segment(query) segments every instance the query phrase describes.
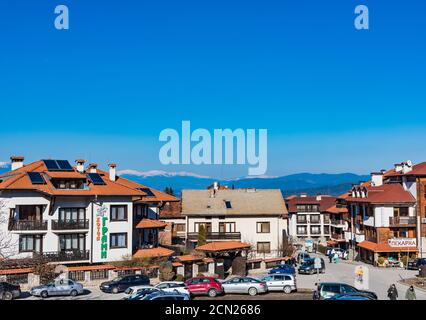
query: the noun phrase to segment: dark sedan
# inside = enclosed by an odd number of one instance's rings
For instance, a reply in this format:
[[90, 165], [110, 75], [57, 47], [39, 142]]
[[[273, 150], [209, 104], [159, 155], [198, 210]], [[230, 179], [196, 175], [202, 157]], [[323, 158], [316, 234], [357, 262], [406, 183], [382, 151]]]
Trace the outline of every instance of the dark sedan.
[[100, 286], [100, 290], [104, 292], [116, 294], [116, 293], [123, 292], [128, 288], [134, 286], [144, 285], [148, 285], [151, 283], [150, 282], [149, 278], [145, 275], [126, 275], [128, 276], [118, 277], [111, 281], [105, 282], [103, 282]]
[[12, 284], [5, 282], [0, 282], [0, 300], [11, 300], [19, 297], [21, 293], [20, 287], [21, 286]]
[[269, 274], [295, 274], [296, 272], [294, 267], [288, 264], [279, 264], [281, 265], [276, 265], [274, 268], [269, 271]]

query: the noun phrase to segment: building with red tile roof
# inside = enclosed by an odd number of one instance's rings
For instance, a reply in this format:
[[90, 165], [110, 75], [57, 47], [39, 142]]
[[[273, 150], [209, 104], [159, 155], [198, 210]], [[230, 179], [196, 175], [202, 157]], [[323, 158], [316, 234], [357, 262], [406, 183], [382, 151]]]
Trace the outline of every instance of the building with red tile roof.
[[298, 196], [294, 195], [286, 198], [286, 202], [289, 214], [289, 233], [300, 245], [309, 245], [315, 243], [320, 243], [324, 244], [331, 238], [330, 215], [329, 209], [335, 206], [337, 198], [329, 195], [307, 196], [305, 193]]
[[116, 174], [116, 164], [109, 164], [109, 171], [100, 170], [96, 164], [84, 165], [85, 161], [81, 159], [76, 160], [76, 165], [72, 166], [68, 161], [51, 159], [40, 160], [24, 165], [24, 157], [11, 156], [12, 170], [0, 175], [0, 210], [8, 222], [0, 226], [7, 235], [11, 245], [0, 254], [10, 259], [17, 259], [41, 256], [53, 263], [78, 264], [104, 263], [120, 260], [135, 253], [146, 256], [151, 252], [156, 256], [159, 251], [166, 253], [162, 248], [158, 248], [159, 243], [158, 238], [159, 230], [164, 229], [166, 223], [159, 221], [159, 211], [164, 204], [179, 200], [174, 197], [149, 187], [121, 177]]

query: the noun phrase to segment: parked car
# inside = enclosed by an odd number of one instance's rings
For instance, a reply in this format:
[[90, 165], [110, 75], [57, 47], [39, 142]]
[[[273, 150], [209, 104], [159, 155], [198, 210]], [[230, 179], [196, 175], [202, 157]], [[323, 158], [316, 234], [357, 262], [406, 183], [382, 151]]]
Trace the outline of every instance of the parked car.
[[[303, 264], [299, 266], [298, 271], [299, 274], [313, 274], [317, 272], [317, 269], [313, 268], [315, 267], [314, 262], [315, 264], [315, 259], [311, 258], [307, 260], [303, 263]], [[323, 258], [319, 258], [321, 259], [321, 267], [319, 270], [320, 273], [324, 273], [325, 271], [325, 263]]]
[[268, 292], [269, 291], [282, 291], [287, 294], [289, 294], [294, 291], [297, 291], [296, 280], [294, 275], [290, 274], [270, 274], [259, 279], [262, 280], [260, 281], [266, 282]]
[[353, 293], [355, 294], [339, 294], [325, 300], [375, 300], [377, 299], [373, 299], [371, 296], [363, 294], [357, 293]]
[[123, 298], [123, 300], [141, 300], [146, 296], [150, 294], [162, 291], [162, 290], [155, 288], [151, 286], [142, 286], [137, 289], [131, 294], [128, 295]]
[[79, 283], [72, 280], [66, 279], [63, 279], [44, 285], [33, 287], [30, 291], [31, 296], [39, 296], [43, 298], [46, 298], [50, 296], [58, 296], [63, 295], [76, 296], [80, 294], [83, 294], [84, 290], [83, 285]]
[[0, 300], [12, 300], [20, 297], [21, 293], [20, 286], [6, 282], [0, 282]]
[[354, 287], [347, 284], [341, 283], [324, 282], [319, 284], [318, 289], [318, 296], [320, 300], [325, 300], [337, 295], [343, 295], [358, 294], [367, 296], [373, 299], [373, 300], [377, 300], [377, 295], [373, 292], [365, 290], [359, 290]]
[[145, 296], [142, 300], [181, 300], [179, 301], [186, 300], [190, 300], [190, 296], [186, 294], [171, 292], [158, 291]]
[[299, 254], [297, 256], [297, 262], [300, 264], [304, 263], [306, 260], [311, 259], [310, 255], [308, 253], [304, 252], [299, 252]]
[[107, 293], [111, 293], [115, 294], [121, 292], [123, 292], [130, 287], [134, 286], [143, 285], [149, 285], [151, 280], [145, 275], [128, 275], [126, 276], [118, 277], [111, 281], [101, 283], [100, 290]]
[[222, 285], [225, 293], [235, 293], [248, 294], [254, 296], [260, 293], [265, 293], [268, 291], [267, 287], [266, 282], [261, 280], [249, 277], [235, 277], [222, 282]]
[[222, 284], [214, 278], [210, 277], [193, 277], [195, 278], [188, 279], [185, 284], [189, 291], [191, 295], [207, 295], [211, 297], [214, 297], [224, 292]]
[[418, 258], [413, 261], [408, 262], [408, 269], [413, 270], [420, 270], [420, 268], [424, 265], [426, 265], [426, 258]]
[[176, 281], [165, 281], [153, 286], [156, 288], [161, 290], [165, 292], [173, 292], [177, 293], [188, 294], [189, 296], [190, 293], [184, 282]]
[[291, 265], [287, 264], [280, 264], [278, 265], [277, 265], [269, 271], [269, 274], [295, 274], [296, 272], [295, 268]]
[[161, 290], [154, 287], [151, 285], [143, 285], [141, 286], [135, 286], [127, 288], [124, 292], [125, 293], [125, 297], [122, 299], [126, 300], [133, 296], [137, 295], [141, 293], [148, 294], [159, 291]]

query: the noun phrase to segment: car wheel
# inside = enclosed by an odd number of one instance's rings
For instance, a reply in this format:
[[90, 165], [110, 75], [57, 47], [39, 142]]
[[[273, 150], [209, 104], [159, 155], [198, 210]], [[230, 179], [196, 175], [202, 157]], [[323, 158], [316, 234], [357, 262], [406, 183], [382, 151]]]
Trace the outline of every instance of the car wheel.
[[2, 296], [2, 300], [12, 300], [13, 298], [13, 294], [11, 292], [7, 291], [5, 292], [4, 292]]
[[252, 288], [249, 289], [248, 292], [250, 296], [254, 296], [257, 295], [257, 289], [252, 287]]
[[313, 275], [314, 274], [314, 270], [312, 268], [309, 273], [311, 275]]
[[70, 294], [72, 297], [76, 297], [78, 294], [77, 290], [72, 290], [70, 293]]
[[42, 291], [40, 294], [41, 297], [43, 298], [47, 298], [48, 296], [48, 292], [46, 291]]
[[117, 294], [119, 292], [118, 287], [114, 287], [112, 290], [113, 295], [114, 294]]
[[289, 294], [292, 292], [291, 287], [289, 286], [284, 286], [284, 293]]
[[214, 289], [210, 289], [208, 292], [208, 296], [211, 297], [216, 297], [217, 295], [217, 291]]

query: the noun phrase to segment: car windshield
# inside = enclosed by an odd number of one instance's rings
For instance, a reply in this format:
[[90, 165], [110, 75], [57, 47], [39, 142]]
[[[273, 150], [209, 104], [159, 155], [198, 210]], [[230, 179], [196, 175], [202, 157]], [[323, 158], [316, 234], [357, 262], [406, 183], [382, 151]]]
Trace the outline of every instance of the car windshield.
[[117, 277], [113, 279], [112, 282], [118, 282], [122, 280], [124, 278], [120, 277]]
[[308, 266], [313, 264], [314, 262], [314, 260], [312, 259], [308, 259], [310, 260], [306, 260], [302, 265], [304, 266]]

